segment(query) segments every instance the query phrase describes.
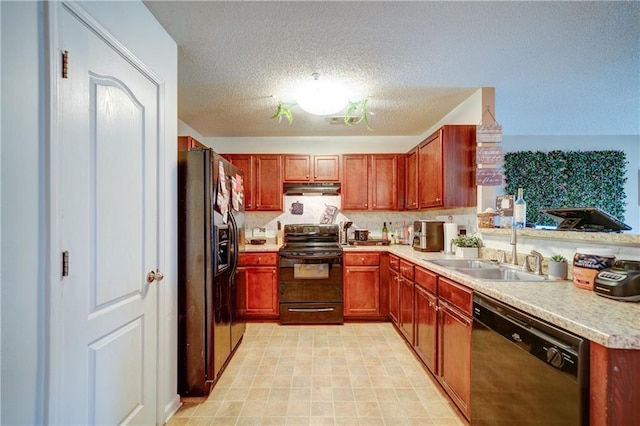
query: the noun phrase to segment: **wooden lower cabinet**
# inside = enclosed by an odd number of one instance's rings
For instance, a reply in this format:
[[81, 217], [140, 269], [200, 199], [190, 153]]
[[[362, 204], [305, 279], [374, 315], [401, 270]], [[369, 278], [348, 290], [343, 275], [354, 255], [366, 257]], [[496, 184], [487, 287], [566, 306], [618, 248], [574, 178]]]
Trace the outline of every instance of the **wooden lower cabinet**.
[[416, 281], [415, 286], [415, 311], [414, 318], [415, 324], [414, 347], [415, 352], [428, 368], [434, 375], [438, 374], [436, 361], [437, 361], [437, 299], [435, 295], [424, 288]]
[[590, 426], [640, 425], [640, 360], [640, 350], [607, 348], [591, 341], [590, 351]]
[[237, 285], [238, 299], [241, 305], [245, 309], [240, 309], [244, 314], [245, 319], [249, 320], [254, 319], [278, 319], [279, 315], [278, 284], [278, 278], [277, 253], [268, 253], [246, 253], [240, 255], [238, 270], [236, 276], [238, 279]]
[[399, 314], [398, 325], [401, 332], [410, 345], [413, 345], [414, 335], [414, 265], [404, 259], [400, 259], [399, 266], [400, 277], [399, 278]]
[[391, 269], [389, 272], [389, 307], [388, 305], [389, 316], [393, 323], [397, 325], [399, 324], [399, 296], [400, 276], [398, 271]]
[[399, 282], [399, 329], [409, 344], [413, 346], [414, 338], [414, 281], [401, 275]]
[[443, 388], [466, 417], [470, 419], [471, 375], [472, 325], [472, 290], [462, 285], [445, 278], [439, 276], [438, 287], [438, 350], [437, 354], [438, 364], [438, 377]]
[[343, 258], [344, 264], [344, 275], [343, 277], [344, 289], [343, 295], [344, 299], [344, 315], [345, 319], [352, 319], [372, 317], [378, 317], [381, 315], [380, 292], [380, 253], [345, 253]]

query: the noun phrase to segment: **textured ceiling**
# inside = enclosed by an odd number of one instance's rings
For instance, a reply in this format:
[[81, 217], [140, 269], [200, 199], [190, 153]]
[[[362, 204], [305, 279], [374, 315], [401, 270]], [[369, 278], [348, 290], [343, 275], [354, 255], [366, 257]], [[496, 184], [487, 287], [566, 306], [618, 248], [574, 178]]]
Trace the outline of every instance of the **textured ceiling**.
[[[178, 76], [179, 118], [204, 136], [333, 136], [420, 135], [479, 87], [496, 87], [496, 117], [507, 134], [534, 135], [611, 135], [640, 133], [640, 3], [634, 2], [369, 2], [316, 1], [292, 2], [145, 1], [144, 3], [179, 45]], [[342, 81], [369, 99], [370, 121], [375, 133], [362, 126], [331, 125], [325, 117], [313, 117], [293, 106], [294, 124], [270, 119], [279, 101], [292, 102], [294, 86], [309, 79], [315, 71], [328, 80]]]

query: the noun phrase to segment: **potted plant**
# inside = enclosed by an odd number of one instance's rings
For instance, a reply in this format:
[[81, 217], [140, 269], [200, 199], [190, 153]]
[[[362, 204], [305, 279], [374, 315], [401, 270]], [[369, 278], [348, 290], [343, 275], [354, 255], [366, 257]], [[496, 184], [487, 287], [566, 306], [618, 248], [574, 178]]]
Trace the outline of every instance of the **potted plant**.
[[568, 272], [568, 266], [567, 259], [563, 256], [558, 254], [551, 257], [549, 261], [548, 271], [548, 275], [550, 279], [561, 280], [566, 280]]
[[479, 249], [482, 245], [482, 241], [479, 237], [463, 235], [459, 235], [459, 236], [451, 240], [451, 242], [456, 248], [455, 250], [456, 256], [466, 258], [479, 258]]

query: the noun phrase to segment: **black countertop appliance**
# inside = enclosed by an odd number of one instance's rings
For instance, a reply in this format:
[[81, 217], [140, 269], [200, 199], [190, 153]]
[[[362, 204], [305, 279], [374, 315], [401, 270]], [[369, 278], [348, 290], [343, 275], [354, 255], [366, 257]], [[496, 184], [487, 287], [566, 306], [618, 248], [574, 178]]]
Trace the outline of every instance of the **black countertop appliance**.
[[640, 302], [640, 261], [628, 260], [617, 260], [612, 267], [601, 270], [595, 278], [594, 287], [596, 294], [613, 299], [627, 301]]

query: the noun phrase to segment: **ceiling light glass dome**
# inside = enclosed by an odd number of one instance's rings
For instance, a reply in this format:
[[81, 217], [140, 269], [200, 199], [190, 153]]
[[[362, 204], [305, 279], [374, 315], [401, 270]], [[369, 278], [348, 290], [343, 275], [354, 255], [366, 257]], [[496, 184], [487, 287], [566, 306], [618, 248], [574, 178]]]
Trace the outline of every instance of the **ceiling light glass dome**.
[[314, 80], [308, 84], [304, 85], [299, 91], [296, 100], [298, 105], [307, 112], [316, 115], [329, 115], [334, 114], [344, 109], [348, 103], [348, 97], [345, 90], [341, 87], [328, 81], [319, 80], [319, 73], [313, 73]]

